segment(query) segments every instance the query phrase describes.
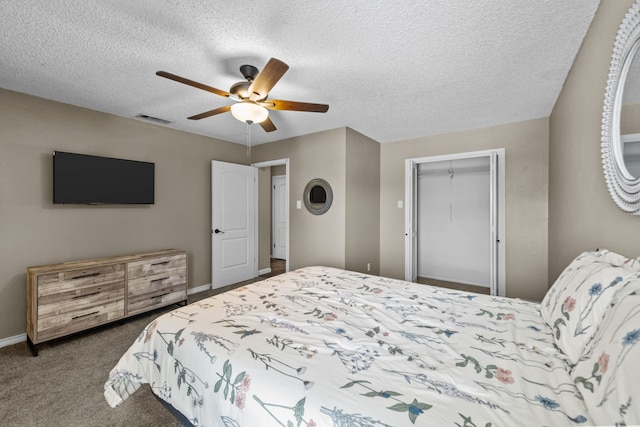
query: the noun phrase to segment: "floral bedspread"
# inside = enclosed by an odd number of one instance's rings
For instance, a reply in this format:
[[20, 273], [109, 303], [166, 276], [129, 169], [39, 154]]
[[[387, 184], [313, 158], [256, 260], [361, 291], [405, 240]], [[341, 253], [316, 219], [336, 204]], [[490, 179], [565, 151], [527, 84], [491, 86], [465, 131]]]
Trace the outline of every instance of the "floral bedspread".
[[427, 426], [488, 427], [525, 425], [556, 426], [592, 424], [582, 399], [568, 373], [564, 357], [553, 344], [552, 331], [541, 319], [538, 304], [519, 300], [461, 292], [325, 267], [307, 267], [205, 299], [161, 316], [147, 326], [111, 372], [105, 386], [105, 397], [111, 406], [117, 406], [144, 383], [197, 426]]

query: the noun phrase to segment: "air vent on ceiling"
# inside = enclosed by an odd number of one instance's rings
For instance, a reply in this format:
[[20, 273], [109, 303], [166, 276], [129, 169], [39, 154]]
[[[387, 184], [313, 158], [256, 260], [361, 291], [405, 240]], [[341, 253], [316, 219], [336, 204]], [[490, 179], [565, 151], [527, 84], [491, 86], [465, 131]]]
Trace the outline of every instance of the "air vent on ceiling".
[[170, 124], [171, 122], [167, 120], [151, 116], [144, 114], [138, 114], [136, 117], [144, 120], [160, 124]]

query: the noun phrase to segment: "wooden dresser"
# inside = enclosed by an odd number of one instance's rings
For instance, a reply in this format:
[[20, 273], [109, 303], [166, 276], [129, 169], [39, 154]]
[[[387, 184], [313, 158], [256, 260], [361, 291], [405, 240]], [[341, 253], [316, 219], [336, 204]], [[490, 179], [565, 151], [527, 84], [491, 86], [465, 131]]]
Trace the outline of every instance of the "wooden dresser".
[[37, 356], [37, 344], [175, 303], [187, 303], [187, 252], [171, 249], [152, 252], [31, 267], [27, 268], [27, 341], [34, 356]]

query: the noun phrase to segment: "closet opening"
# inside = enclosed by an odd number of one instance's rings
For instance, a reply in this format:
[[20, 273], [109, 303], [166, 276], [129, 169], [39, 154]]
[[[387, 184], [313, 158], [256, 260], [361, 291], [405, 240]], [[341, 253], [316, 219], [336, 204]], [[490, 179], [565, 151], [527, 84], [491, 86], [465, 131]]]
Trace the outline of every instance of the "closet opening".
[[504, 295], [504, 250], [505, 246], [504, 233], [504, 149], [410, 159], [406, 160], [405, 213], [405, 280], [492, 295]]

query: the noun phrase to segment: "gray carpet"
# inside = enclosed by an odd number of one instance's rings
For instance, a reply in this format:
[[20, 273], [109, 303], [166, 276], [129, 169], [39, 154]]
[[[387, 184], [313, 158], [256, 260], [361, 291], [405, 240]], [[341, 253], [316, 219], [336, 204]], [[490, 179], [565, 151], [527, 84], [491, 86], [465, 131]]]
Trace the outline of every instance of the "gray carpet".
[[[175, 309], [176, 305], [70, 337], [39, 345], [39, 357], [33, 357], [26, 343], [21, 343], [0, 349], [0, 426], [128, 426], [181, 426], [179, 422], [154, 396], [146, 384], [114, 410], [109, 406], [103, 396], [103, 387], [109, 372], [147, 324], [161, 313]], [[188, 298], [190, 303], [248, 282], [244, 282], [215, 291], [202, 292]]]

